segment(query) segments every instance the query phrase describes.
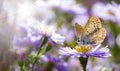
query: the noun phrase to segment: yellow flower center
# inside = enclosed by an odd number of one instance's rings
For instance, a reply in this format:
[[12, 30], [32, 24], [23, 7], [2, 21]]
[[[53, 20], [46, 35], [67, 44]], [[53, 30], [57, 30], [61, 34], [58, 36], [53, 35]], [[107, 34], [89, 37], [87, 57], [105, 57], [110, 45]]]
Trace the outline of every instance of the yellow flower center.
[[86, 53], [87, 51], [91, 50], [91, 47], [90, 47], [86, 45], [79, 45], [75, 47], [75, 50], [78, 52]]

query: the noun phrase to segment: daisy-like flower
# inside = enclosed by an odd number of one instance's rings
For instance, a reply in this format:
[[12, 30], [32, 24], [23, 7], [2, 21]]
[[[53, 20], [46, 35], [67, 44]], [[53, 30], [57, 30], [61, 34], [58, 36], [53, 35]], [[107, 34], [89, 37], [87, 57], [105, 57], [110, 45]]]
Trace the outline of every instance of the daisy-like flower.
[[17, 44], [23, 45], [21, 44], [27, 45], [31, 45], [35, 47], [35, 48], [39, 48], [41, 42], [41, 38], [42, 40], [43, 36], [46, 36], [48, 40], [52, 45], [57, 44], [63, 44], [63, 43], [65, 39], [65, 37], [60, 35], [61, 34], [56, 33], [54, 25], [50, 25], [52, 26], [46, 24], [43, 22], [39, 23], [33, 24], [28, 24], [20, 26], [22, 29], [22, 30], [26, 32], [26, 36], [21, 38], [19, 37], [15, 38], [14, 43]]
[[90, 56], [102, 58], [106, 58], [110, 56], [111, 56], [111, 55], [108, 48], [106, 47], [102, 47], [101, 49], [101, 45], [96, 45], [98, 46], [94, 47], [87, 45], [78, 45], [73, 49], [69, 47], [61, 48], [60, 51], [60, 55], [62, 56], [66, 56], [77, 57], [81, 57], [86, 58]]
[[97, 16], [101, 18], [106, 21], [107, 19], [107, 21], [111, 21], [116, 23], [120, 23], [119, 22], [118, 18], [120, 18], [116, 16], [120, 15], [118, 13], [119, 4], [118, 6], [115, 2], [112, 2], [112, 4], [107, 3], [109, 4], [99, 3], [95, 3], [95, 4], [92, 8], [92, 14]]

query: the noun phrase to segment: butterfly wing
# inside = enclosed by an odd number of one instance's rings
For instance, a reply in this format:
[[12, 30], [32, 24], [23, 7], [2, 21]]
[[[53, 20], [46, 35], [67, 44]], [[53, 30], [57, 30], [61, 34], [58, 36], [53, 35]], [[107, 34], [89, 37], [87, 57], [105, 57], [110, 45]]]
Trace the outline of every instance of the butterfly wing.
[[89, 37], [90, 41], [90, 42], [94, 43], [99, 44], [103, 42], [106, 36], [106, 30], [104, 28], [100, 28], [99, 30], [94, 33]]
[[96, 29], [98, 28], [102, 28], [101, 21], [95, 16], [94, 16], [90, 17], [90, 18], [85, 26], [83, 36], [89, 35], [91, 33]]
[[75, 23], [75, 30], [76, 36], [77, 38], [81, 38], [82, 33], [83, 31], [83, 27], [77, 23]]
[[95, 16], [94, 16], [90, 17], [90, 18], [85, 26], [82, 37], [84, 37], [88, 36], [90, 41], [89, 42], [97, 44], [102, 43], [106, 35], [106, 31], [103, 27], [102, 29], [101, 21]]

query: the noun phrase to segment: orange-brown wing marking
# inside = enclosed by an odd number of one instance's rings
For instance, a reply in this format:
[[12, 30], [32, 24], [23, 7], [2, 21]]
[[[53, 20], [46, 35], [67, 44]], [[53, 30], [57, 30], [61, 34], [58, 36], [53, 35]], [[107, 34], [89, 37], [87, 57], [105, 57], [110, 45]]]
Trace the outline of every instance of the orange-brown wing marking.
[[94, 16], [90, 17], [90, 18], [85, 26], [84, 31], [82, 36], [84, 37], [84, 36], [88, 35], [93, 32], [94, 32], [94, 30], [98, 28], [102, 28], [101, 21], [95, 16]]
[[98, 30], [89, 37], [91, 43], [92, 42], [96, 44], [99, 44], [103, 42], [106, 36], [106, 30], [103, 28], [101, 28]]
[[76, 36], [77, 38], [81, 38], [81, 36], [83, 32], [83, 27], [77, 23], [75, 23], [75, 30]]

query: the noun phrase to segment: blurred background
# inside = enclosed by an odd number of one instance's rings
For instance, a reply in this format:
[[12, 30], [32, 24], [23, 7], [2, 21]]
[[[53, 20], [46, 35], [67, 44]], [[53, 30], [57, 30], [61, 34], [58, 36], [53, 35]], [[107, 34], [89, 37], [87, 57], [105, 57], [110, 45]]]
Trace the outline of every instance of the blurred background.
[[[19, 35], [17, 34], [23, 35], [19, 30], [19, 26], [27, 24], [33, 24], [37, 21], [38, 22], [44, 21], [48, 25], [52, 25], [56, 27], [57, 27], [57, 29], [53, 29], [53, 31], [55, 30], [66, 38], [63, 46], [67, 46], [74, 47], [76, 44], [76, 38], [74, 30], [74, 26], [76, 22], [82, 25], [83, 26], [86, 24], [89, 17], [93, 15], [99, 17], [102, 23], [102, 25], [107, 31], [107, 35], [103, 43], [101, 44], [106, 45], [108, 45], [108, 49], [109, 48], [112, 55], [113, 56], [109, 58], [104, 60], [98, 59], [92, 59], [91, 63], [93, 63], [94, 69], [103, 69], [103, 70], [100, 71], [105, 71], [104, 69], [107, 69], [107, 71], [120, 71], [120, 0], [0, 0], [0, 71], [15, 71], [19, 71], [19, 64], [18, 66], [19, 57], [24, 56], [23, 52], [26, 52], [27, 49], [22, 48], [17, 50], [15, 49], [18, 47], [14, 46], [14, 39], [16, 34]], [[76, 66], [75, 68], [79, 68], [79, 65], [73, 63], [71, 62], [76, 61], [75, 59], [71, 59], [70, 61], [69, 59], [70, 64]], [[72, 71], [76, 71], [78, 70], [74, 70]], [[102, 67], [101, 65], [102, 63]]]

